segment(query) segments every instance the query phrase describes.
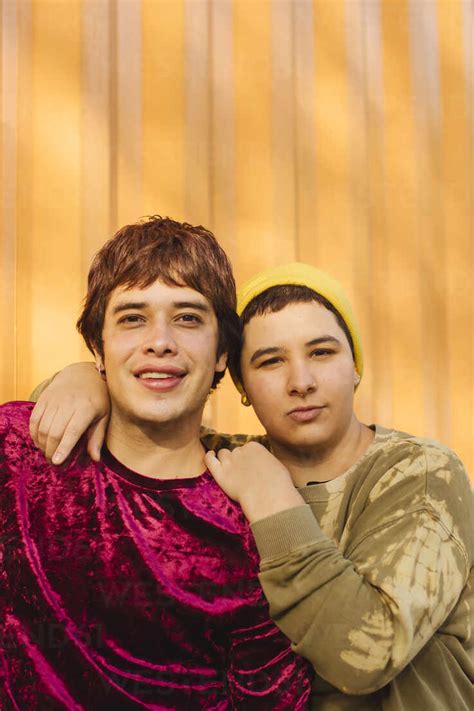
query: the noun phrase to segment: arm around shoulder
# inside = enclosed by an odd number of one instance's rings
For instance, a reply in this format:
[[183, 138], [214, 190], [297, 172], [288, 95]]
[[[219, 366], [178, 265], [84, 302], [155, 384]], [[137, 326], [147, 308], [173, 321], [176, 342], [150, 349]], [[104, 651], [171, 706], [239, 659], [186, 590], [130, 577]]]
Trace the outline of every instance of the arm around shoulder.
[[82, 435], [89, 429], [88, 452], [92, 458], [98, 460], [100, 456], [100, 449], [104, 438], [110, 410], [110, 402], [106, 383], [97, 371], [93, 363], [77, 363], [67, 367], [51, 379], [44, 388], [33, 411], [30, 422], [30, 433], [35, 444], [56, 464], [60, 464], [67, 458]]

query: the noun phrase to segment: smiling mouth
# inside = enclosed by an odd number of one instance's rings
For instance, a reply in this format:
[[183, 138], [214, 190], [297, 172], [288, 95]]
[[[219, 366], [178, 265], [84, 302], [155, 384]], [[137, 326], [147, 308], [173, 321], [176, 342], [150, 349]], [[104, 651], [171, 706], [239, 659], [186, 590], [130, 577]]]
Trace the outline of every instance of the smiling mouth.
[[181, 384], [186, 374], [185, 372], [170, 373], [159, 371], [148, 371], [136, 374], [135, 377], [146, 389], [158, 392], [166, 392], [172, 390]]
[[184, 377], [180, 374], [175, 374], [160, 372], [145, 372], [134, 376], [140, 379], [149, 379], [147, 380], [156, 379], [162, 379], [160, 380], [179, 377]]

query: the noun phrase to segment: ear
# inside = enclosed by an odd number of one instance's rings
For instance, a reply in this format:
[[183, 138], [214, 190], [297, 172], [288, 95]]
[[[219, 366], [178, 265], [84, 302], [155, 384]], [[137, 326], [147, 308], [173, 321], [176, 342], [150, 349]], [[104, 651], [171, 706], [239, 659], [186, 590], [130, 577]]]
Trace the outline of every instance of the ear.
[[228, 357], [228, 353], [226, 352], [221, 354], [217, 360], [215, 368], [215, 372], [224, 372], [227, 366]]
[[102, 357], [98, 354], [96, 352], [95, 357], [96, 368], [100, 375], [105, 375], [105, 369]]
[[355, 369], [354, 372], [354, 388], [357, 388], [358, 384], [359, 385], [361, 378], [361, 377], [357, 371]]

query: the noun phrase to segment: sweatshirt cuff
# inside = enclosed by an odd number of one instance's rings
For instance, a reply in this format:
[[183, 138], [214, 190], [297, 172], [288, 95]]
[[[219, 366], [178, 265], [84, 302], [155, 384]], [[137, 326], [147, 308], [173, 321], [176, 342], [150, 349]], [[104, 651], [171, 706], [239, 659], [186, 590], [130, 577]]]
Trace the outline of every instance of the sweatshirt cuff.
[[251, 527], [261, 559], [270, 558], [287, 554], [294, 550], [317, 542], [325, 538], [315, 517], [309, 505], [305, 504], [272, 515], [254, 522]]

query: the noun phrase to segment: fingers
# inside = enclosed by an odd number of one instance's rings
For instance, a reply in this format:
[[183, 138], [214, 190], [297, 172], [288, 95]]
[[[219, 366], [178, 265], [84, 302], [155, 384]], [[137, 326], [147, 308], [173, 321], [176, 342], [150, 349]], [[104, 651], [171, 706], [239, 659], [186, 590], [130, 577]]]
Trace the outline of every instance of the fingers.
[[215, 451], [210, 450], [205, 454], [204, 459], [206, 466], [213, 477], [218, 477], [220, 473], [221, 464], [216, 455]]
[[[30, 424], [30, 433], [35, 443], [44, 453], [47, 459], [56, 465], [62, 464], [70, 454], [82, 435], [90, 425], [91, 414], [88, 408], [83, 412], [77, 412], [68, 407], [58, 408], [52, 405], [41, 407], [39, 402], [33, 412], [35, 416]], [[103, 417], [90, 428], [90, 436], [88, 444], [88, 451], [92, 459], [99, 461], [108, 421], [108, 415]]]
[[45, 450], [45, 456], [55, 464], [62, 464], [70, 454], [82, 435], [83, 435], [90, 423], [90, 413], [74, 412], [65, 426], [63, 418], [53, 421]]
[[30, 434], [35, 444], [35, 445], [39, 447], [38, 436], [38, 432], [39, 424], [41, 420], [45, 410], [46, 406], [45, 400], [40, 398], [32, 411], [30, 418], [29, 428]]
[[[58, 407], [55, 405], [48, 405], [45, 409], [41, 418], [38, 424], [36, 438], [36, 444], [46, 455], [48, 443], [58, 412]], [[62, 430], [60, 424], [62, 417], [60, 414], [55, 426], [55, 436], [58, 436], [63, 430], [67, 422], [63, 424]], [[52, 439], [50, 442], [50, 449], [52, 445]], [[53, 456], [51, 450], [49, 457]]]
[[104, 416], [96, 423], [92, 425], [89, 429], [87, 450], [91, 458], [95, 461], [100, 461], [100, 454], [104, 441], [108, 423], [108, 416]]
[[62, 463], [67, 455], [61, 458], [55, 455], [59, 446], [63, 440], [65, 434], [68, 430], [70, 424], [74, 417], [74, 413], [64, 411], [58, 408], [56, 415], [51, 421], [48, 417], [45, 422], [41, 421], [40, 430], [43, 429], [43, 434], [40, 440], [40, 448], [43, 449], [46, 458], [56, 464]]
[[107, 388], [90, 363], [79, 363], [69, 366], [56, 375], [41, 395], [32, 413], [30, 421], [30, 433], [35, 444], [44, 452], [46, 457], [56, 464], [62, 463], [69, 455], [83, 433], [92, 425], [89, 443], [91, 455], [94, 459], [98, 459], [110, 410], [110, 403]]
[[228, 449], [223, 448], [218, 451], [216, 457], [217, 455], [218, 460], [222, 463], [229, 461], [232, 456], [232, 452]]

